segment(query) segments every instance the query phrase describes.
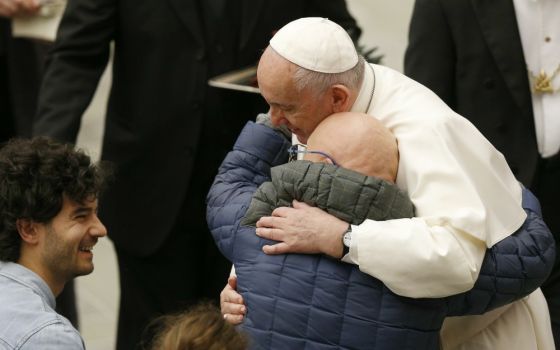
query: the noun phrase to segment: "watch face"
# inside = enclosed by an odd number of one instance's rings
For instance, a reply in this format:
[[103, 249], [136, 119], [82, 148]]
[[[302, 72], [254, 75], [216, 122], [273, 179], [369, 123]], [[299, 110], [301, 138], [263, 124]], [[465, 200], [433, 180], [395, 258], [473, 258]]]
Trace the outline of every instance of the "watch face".
[[351, 243], [351, 231], [349, 231], [345, 233], [343, 237], [343, 244], [348, 247], [350, 247]]

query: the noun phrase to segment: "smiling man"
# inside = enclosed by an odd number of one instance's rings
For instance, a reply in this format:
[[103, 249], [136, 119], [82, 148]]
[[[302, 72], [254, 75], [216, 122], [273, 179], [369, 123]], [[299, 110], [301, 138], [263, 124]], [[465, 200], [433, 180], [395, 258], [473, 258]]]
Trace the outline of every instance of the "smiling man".
[[90, 158], [81, 151], [76, 151], [69, 145], [62, 145], [43, 137], [30, 140], [12, 140], [0, 149], [0, 290], [0, 347], [10, 349], [84, 349], [83, 339], [67, 319], [55, 312], [55, 297], [61, 293], [66, 283], [75, 277], [89, 274], [94, 270], [92, 249], [100, 238], [107, 234], [106, 229], [97, 216], [97, 199], [105, 182], [104, 171], [99, 167], [92, 164]]

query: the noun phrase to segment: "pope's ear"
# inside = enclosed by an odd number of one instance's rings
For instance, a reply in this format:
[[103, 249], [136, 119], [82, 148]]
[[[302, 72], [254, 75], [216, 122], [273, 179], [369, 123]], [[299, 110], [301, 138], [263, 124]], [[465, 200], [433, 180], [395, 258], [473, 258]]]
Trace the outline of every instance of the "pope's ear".
[[350, 110], [351, 106], [351, 93], [348, 87], [344, 85], [340, 84], [336, 84], [330, 88], [332, 108], [333, 113], [346, 112]]
[[19, 234], [22, 240], [27, 243], [33, 244], [38, 241], [38, 230], [37, 223], [29, 219], [17, 219], [16, 223], [16, 227]]

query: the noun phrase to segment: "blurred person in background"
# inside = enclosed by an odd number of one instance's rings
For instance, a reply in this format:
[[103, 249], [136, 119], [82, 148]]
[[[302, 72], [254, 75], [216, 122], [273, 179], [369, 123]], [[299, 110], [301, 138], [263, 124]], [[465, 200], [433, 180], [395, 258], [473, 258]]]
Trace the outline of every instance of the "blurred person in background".
[[[554, 236], [557, 248], [560, 235], [560, 205], [558, 201], [560, 194], [560, 49], [560, 2], [553, 0], [528, 1], [524, 0], [473, 1], [461, 0], [450, 2], [435, 0], [416, 0], [409, 31], [409, 43], [405, 58], [405, 74], [431, 89], [458, 113], [471, 121], [503, 154], [516, 177], [540, 199], [544, 219]], [[551, 274], [541, 288], [547, 300], [556, 344], [560, 342], [560, 280], [559, 257], [556, 253], [556, 261]]]
[[44, 64], [44, 58], [49, 46], [49, 42], [40, 42], [23, 38], [12, 37], [11, 18], [19, 16], [29, 16], [38, 12], [40, 8], [36, 0], [0, 0], [0, 141], [4, 141], [13, 136], [30, 136], [32, 123], [36, 108], [37, 95]]

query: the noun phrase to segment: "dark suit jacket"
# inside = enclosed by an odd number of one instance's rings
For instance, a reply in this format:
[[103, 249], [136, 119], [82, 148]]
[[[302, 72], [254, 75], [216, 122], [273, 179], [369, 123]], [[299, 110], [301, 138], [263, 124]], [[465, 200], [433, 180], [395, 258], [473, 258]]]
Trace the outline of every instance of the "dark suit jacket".
[[[554, 235], [557, 248], [560, 242], [558, 212], [558, 172], [560, 162], [557, 155], [546, 161], [542, 161], [538, 149], [535, 131], [529, 78], [512, 0], [416, 0], [409, 32], [409, 43], [405, 58], [405, 73], [434, 91], [457, 112], [471, 121], [504, 155], [512, 170], [519, 180], [538, 195], [542, 205], [544, 218]], [[560, 338], [559, 328], [560, 312], [560, 261], [558, 253], [552, 273], [542, 287], [549, 304], [557, 343]]]
[[409, 32], [409, 44], [405, 58], [405, 74], [425, 85], [435, 92], [454, 110], [471, 121], [504, 155], [516, 177], [528, 187], [532, 184], [539, 158], [534, 125], [530, 87], [512, 0], [416, 0]]
[[10, 38], [10, 29], [8, 20], [4, 19], [0, 19], [0, 142], [4, 142], [14, 135], [14, 130], [13, 121], [11, 117], [11, 104], [9, 96], [10, 87], [9, 86], [7, 60], [7, 45]]
[[31, 135], [32, 122], [36, 111], [36, 101], [44, 66], [44, 60], [50, 43], [34, 41], [30, 39], [18, 38], [13, 38], [9, 19], [0, 17], [0, 142], [15, 136], [27, 137]]
[[[291, 20], [311, 15], [328, 17], [359, 34], [359, 30], [346, 8], [344, 0], [210, 0], [71, 0], [62, 21], [55, 46], [40, 94], [38, 118], [34, 128], [34, 134], [45, 134], [74, 143], [82, 114], [89, 102], [108, 59], [110, 42], [115, 44], [112, 86], [108, 106], [102, 150], [102, 158], [116, 163], [116, 180], [100, 202], [100, 214], [115, 244], [133, 254], [146, 255], [154, 253], [166, 238], [178, 215], [184, 200], [193, 189], [188, 188], [189, 180], [196, 176], [208, 177], [208, 187], [220, 163], [245, 121], [255, 118], [256, 105], [260, 103], [260, 111], [265, 111], [263, 101], [254, 95], [248, 103], [246, 95], [222, 92], [207, 87], [207, 80], [214, 75], [256, 63], [273, 32]], [[200, 8], [216, 4], [226, 8], [224, 16], [211, 17], [207, 11], [202, 17]], [[205, 165], [193, 170], [193, 164], [203, 158], [213, 159]], [[225, 21], [238, 21], [236, 25], [224, 26]]]

